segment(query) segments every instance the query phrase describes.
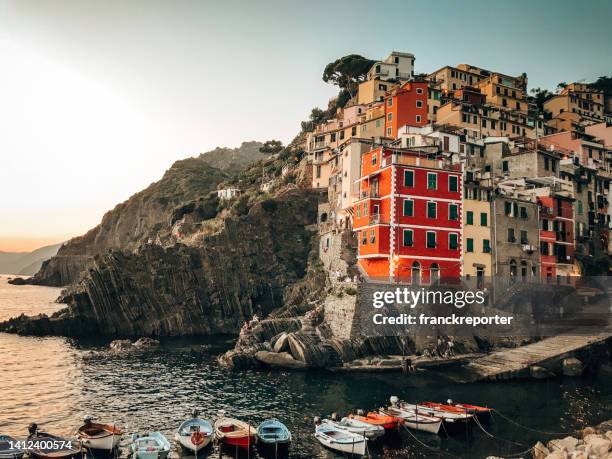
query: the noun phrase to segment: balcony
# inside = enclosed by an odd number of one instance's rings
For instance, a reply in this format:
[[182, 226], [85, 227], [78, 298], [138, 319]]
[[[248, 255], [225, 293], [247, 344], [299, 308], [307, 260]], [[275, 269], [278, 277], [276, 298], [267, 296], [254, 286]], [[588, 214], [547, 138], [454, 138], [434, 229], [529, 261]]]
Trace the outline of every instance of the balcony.
[[361, 190], [359, 196], [360, 199], [379, 198], [380, 198], [380, 195], [378, 190], [373, 190], [369, 189], [367, 190]]
[[371, 214], [369, 217], [369, 223], [370, 225], [379, 224], [389, 224], [390, 220], [389, 217], [383, 214]]

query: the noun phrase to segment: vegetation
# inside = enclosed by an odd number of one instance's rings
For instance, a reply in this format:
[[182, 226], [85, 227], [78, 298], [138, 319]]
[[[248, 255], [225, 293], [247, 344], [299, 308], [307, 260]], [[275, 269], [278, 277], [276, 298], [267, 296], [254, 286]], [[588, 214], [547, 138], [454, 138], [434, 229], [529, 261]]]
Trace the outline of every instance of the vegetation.
[[530, 92], [534, 95], [530, 99], [530, 101], [536, 104], [539, 110], [543, 110], [543, 106], [546, 101], [553, 97], [554, 94], [547, 90], [539, 87], [537, 88], [532, 88]]
[[356, 90], [359, 83], [365, 80], [367, 73], [375, 62], [360, 55], [355, 54], [351, 54], [340, 58], [330, 63], [325, 67], [322, 78], [326, 82], [337, 85], [342, 89], [347, 90], [351, 98], [356, 94]]
[[589, 85], [590, 87], [595, 89], [602, 90], [605, 94], [612, 95], [612, 76], [600, 76], [597, 80]]

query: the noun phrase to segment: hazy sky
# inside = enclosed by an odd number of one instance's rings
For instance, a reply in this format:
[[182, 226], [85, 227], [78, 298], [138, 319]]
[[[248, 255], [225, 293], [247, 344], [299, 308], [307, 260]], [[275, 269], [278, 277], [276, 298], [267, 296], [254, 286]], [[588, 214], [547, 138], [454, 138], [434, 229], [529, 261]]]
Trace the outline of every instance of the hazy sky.
[[559, 81], [589, 80], [612, 72], [609, 31], [612, 1], [439, 1], [364, 1], [214, 1], [15, 1], [1, 0], [0, 9], [0, 250], [28, 249], [81, 234], [98, 223], [104, 212], [159, 178], [175, 160], [220, 146], [238, 146], [243, 140], [291, 139], [313, 106], [324, 106], [337, 89], [320, 81], [326, 63], [347, 53], [359, 53], [371, 58], [384, 58], [392, 50], [412, 52], [416, 57], [416, 72], [428, 72], [448, 64], [469, 63], [511, 74], [527, 72], [531, 86], [554, 88]]

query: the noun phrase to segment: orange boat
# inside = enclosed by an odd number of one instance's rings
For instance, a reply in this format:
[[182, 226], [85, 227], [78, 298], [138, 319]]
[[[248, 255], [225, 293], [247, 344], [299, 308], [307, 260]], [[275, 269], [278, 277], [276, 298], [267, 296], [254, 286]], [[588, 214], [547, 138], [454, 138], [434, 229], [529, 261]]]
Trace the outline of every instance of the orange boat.
[[370, 424], [384, 427], [385, 430], [392, 430], [397, 428], [400, 423], [402, 423], [402, 419], [394, 416], [386, 415], [374, 412], [368, 412], [366, 416], [358, 415], [351, 415], [348, 417]]
[[459, 407], [455, 405], [451, 405], [434, 402], [426, 401], [417, 404], [417, 406], [421, 406], [434, 409], [445, 411], [450, 413], [467, 414], [465, 413], [471, 414], [466, 407]]
[[474, 414], [489, 414], [493, 411], [492, 408], [485, 407], [468, 404], [463, 403], [459, 403], [454, 405], [455, 407], [463, 409]]

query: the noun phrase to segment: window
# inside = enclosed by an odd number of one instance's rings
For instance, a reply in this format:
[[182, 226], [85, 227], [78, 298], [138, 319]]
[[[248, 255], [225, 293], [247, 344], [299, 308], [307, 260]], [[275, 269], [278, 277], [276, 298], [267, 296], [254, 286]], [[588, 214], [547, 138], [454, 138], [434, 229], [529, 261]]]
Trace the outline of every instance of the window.
[[376, 238], [376, 234], [375, 229], [371, 229], [370, 236], [370, 243], [375, 243]]
[[435, 219], [437, 216], [437, 206], [435, 202], [428, 202], [427, 205], [427, 214], [428, 218], [430, 218]]
[[413, 187], [414, 185], [414, 171], [410, 170], [404, 170], [404, 186], [407, 187]]
[[393, 117], [393, 113], [391, 112], [390, 111], [387, 115], [387, 121], [390, 122], [392, 121]]
[[430, 268], [430, 283], [433, 284], [437, 284], [439, 280], [439, 276], [440, 270], [439, 266], [437, 263], [433, 263]]
[[387, 136], [389, 136], [389, 138], [392, 134], [392, 128], [390, 127], [388, 128], [387, 129]]
[[542, 222], [542, 230], [545, 231], [549, 231], [549, 220], [545, 219], [543, 219]]
[[521, 244], [527, 244], [529, 243], [528, 239], [527, 232], [526, 230], [521, 230], [520, 234], [521, 236]]
[[545, 170], [549, 170], [549, 158], [545, 157], [547, 158], [544, 158], [544, 168]]
[[421, 88], [416, 88], [416, 92], [417, 94], [421, 94], [423, 93], [423, 89]]
[[488, 227], [488, 217], [487, 213], [482, 212], [480, 215], [480, 226], [486, 227], [487, 225]]
[[420, 123], [421, 121], [421, 117], [420, 115], [416, 115], [415, 119], [417, 123]]
[[577, 201], [577, 210], [579, 214], [582, 214], [583, 212], [583, 205], [582, 201]]
[[372, 165], [376, 165], [377, 163], [377, 155], [376, 153], [372, 155]]
[[413, 230], [409, 229], [404, 229], [403, 232], [403, 246], [410, 247], [412, 247], [414, 243], [413, 238]]
[[407, 216], [412, 217], [414, 214], [414, 204], [412, 200], [406, 199], [403, 202], [403, 216]]
[[502, 171], [504, 172], [508, 172], [509, 170], [509, 162], [507, 161], [503, 161], [502, 164]]
[[540, 253], [545, 256], [549, 255], [549, 247], [547, 242], [543, 242], [543, 240], [540, 244]]
[[466, 214], [466, 225], [473, 225], [473, 211], [467, 211]]
[[466, 241], [466, 252], [471, 253], [475, 252], [474, 251], [474, 242], [473, 238], [467, 238]]
[[483, 253], [490, 253], [491, 251], [490, 245], [490, 241], [487, 239], [483, 239]]
[[356, 216], [359, 218], [361, 215], [361, 207], [360, 205], [356, 205]]
[[449, 176], [448, 187], [450, 192], [457, 192], [458, 190], [458, 177], [456, 176]]
[[355, 126], [353, 126], [351, 130], [351, 135], [354, 136], [357, 134], [357, 127]]
[[449, 233], [449, 249], [452, 250], [457, 250], [458, 248], [458, 234], [456, 233]]
[[512, 216], [512, 203], [510, 202], [505, 202], [504, 205], [504, 212], [506, 216]]
[[379, 119], [377, 119], [375, 124], [378, 129], [381, 125], [381, 120]]
[[345, 134], [343, 129], [341, 132], [340, 130], [340, 134], [339, 136], [340, 140], [344, 139], [345, 138]]
[[420, 283], [420, 265], [419, 263], [415, 261], [412, 265], [411, 270], [411, 282], [414, 286], [415, 285]]
[[482, 118], [481, 121], [481, 126], [486, 128], [487, 127], [487, 123], [485, 118]]
[[476, 124], [478, 123], [478, 119], [477, 115], [473, 115], [473, 123]]
[[367, 231], [362, 231], [361, 234], [361, 243], [362, 245], [366, 245], [367, 243]]
[[418, 108], [422, 108], [423, 106], [423, 102], [421, 100], [417, 100], [416, 103], [416, 107]]
[[528, 217], [527, 208], [525, 207], [520, 207], [520, 218], [525, 219], [529, 218]]
[[427, 182], [427, 189], [432, 190], [437, 190], [437, 174], [435, 173], [428, 173], [427, 176], [428, 181]]
[[449, 220], [456, 221], [454, 220], [458, 220], [458, 206], [455, 204], [449, 204]]
[[430, 231], [428, 231], [426, 237], [426, 247], [429, 248], [435, 248], [436, 246], [436, 232]]
[[512, 243], [517, 241], [516, 240], [514, 230], [513, 228], [508, 228], [507, 233], [507, 241]]
[[391, 98], [390, 97], [387, 101], [387, 105], [388, 107], [392, 107], [393, 105], [393, 99]]
[[337, 141], [336, 140], [336, 133], [331, 133], [330, 137], [330, 141], [333, 142]]
[[363, 216], [367, 216], [368, 214], [368, 206], [366, 202], [364, 202], [363, 205]]

